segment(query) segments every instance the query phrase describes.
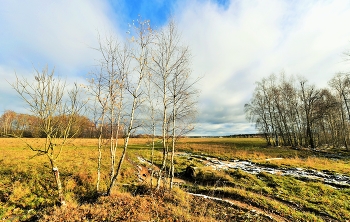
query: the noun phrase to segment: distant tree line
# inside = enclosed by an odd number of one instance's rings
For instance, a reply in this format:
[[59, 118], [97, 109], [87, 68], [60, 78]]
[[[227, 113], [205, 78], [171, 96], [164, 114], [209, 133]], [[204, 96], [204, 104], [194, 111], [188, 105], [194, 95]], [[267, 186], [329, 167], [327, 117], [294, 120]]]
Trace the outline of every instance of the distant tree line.
[[319, 146], [336, 147], [345, 147], [348, 151], [349, 147], [350, 107], [350, 74], [337, 73], [328, 83], [329, 87], [325, 88], [318, 88], [302, 77], [296, 78], [281, 73], [279, 76], [273, 74], [257, 82], [252, 98], [249, 103], [245, 104], [245, 112], [247, 117], [250, 121], [255, 123], [258, 131], [263, 134], [268, 145], [275, 146], [281, 146], [306, 147], [315, 148]]
[[[45, 138], [46, 135], [42, 128], [40, 123], [41, 119], [37, 116], [28, 114], [17, 113], [11, 110], [6, 110], [0, 117], [0, 136], [5, 137], [14, 136], [12, 137], [35, 138]], [[73, 138], [96, 138], [98, 134], [98, 129], [97, 131], [98, 123], [93, 122], [87, 117], [83, 115], [74, 115], [74, 121], [70, 129], [69, 135]], [[59, 118], [63, 123], [68, 121], [67, 116], [62, 115], [53, 117], [58, 120]], [[105, 138], [109, 137], [107, 128], [110, 127], [107, 125], [103, 127], [107, 129], [104, 132], [104, 136]], [[57, 124], [56, 128], [60, 128]]]

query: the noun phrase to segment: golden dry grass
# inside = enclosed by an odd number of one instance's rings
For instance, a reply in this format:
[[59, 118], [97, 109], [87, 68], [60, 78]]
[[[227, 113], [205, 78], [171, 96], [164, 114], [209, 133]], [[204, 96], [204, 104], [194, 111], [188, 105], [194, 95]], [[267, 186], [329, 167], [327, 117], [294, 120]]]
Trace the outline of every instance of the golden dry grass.
[[[9, 148], [16, 149], [27, 148], [26, 146], [26, 142], [30, 144], [31, 145], [38, 147], [44, 144], [45, 142], [45, 138], [22, 138], [24, 139], [16, 138], [0, 138], [0, 148]], [[97, 139], [91, 138], [93, 139], [87, 138], [74, 138], [68, 140], [66, 145], [68, 146], [83, 147], [97, 147]], [[151, 141], [149, 140], [151, 139], [143, 138], [132, 138], [128, 141], [130, 145], [145, 144]], [[121, 139], [117, 139], [119, 144], [123, 144], [125, 140]], [[104, 140], [104, 143], [108, 143], [110, 141], [108, 140]]]
[[[271, 160], [269, 164], [294, 166], [301, 167], [312, 168], [320, 170], [329, 170], [343, 173], [350, 174], [350, 167], [349, 160], [339, 160], [313, 156], [310, 152], [301, 150], [294, 150], [282, 147], [261, 148], [264, 144], [264, 140], [259, 138], [183, 138], [179, 140], [178, 147], [179, 151], [184, 151], [207, 154], [229, 159], [240, 159], [251, 160], [256, 162], [265, 163], [268, 158], [282, 157], [284, 159], [278, 160]], [[64, 149], [60, 158], [60, 162], [68, 162], [76, 168], [93, 164], [97, 156], [97, 139], [73, 139], [68, 141]], [[27, 161], [31, 162], [30, 157], [34, 156], [35, 152], [31, 151], [26, 145], [25, 141], [36, 148], [42, 147], [46, 139], [38, 138], [25, 139], [11, 138], [0, 138], [0, 149], [2, 153], [2, 160], [4, 164], [13, 161], [11, 157], [16, 150], [16, 161], [22, 163]], [[150, 149], [146, 144], [150, 144], [150, 139], [144, 138], [131, 138], [129, 143], [131, 147]], [[33, 161], [38, 162], [43, 161], [36, 156]], [[76, 156], [86, 156], [86, 158], [77, 160]], [[125, 142], [119, 138], [118, 143], [121, 145]], [[110, 142], [106, 139], [103, 143], [107, 144]], [[108, 151], [105, 147], [104, 153], [107, 155]]]
[[[16, 220], [23, 220], [54, 205], [56, 200], [56, 194], [54, 181], [48, 160], [45, 156], [32, 157], [36, 154], [29, 149], [24, 141], [39, 149], [44, 143], [46, 139], [26, 139], [22, 140], [14, 138], [0, 138], [0, 217], [9, 217], [15, 215]], [[257, 138], [182, 138], [178, 144], [178, 150], [205, 154], [230, 159], [244, 159], [262, 163], [281, 166], [304, 167], [350, 174], [350, 168], [349, 159], [339, 160], [313, 156], [311, 152], [304, 150], [294, 150], [282, 147], [276, 148], [263, 147], [264, 141]], [[95, 213], [97, 218], [103, 218], [105, 213], [112, 210], [117, 203], [107, 198], [98, 200], [99, 207], [83, 202], [94, 195], [96, 182], [97, 152], [97, 139], [72, 139], [66, 145], [58, 161], [58, 165], [61, 175], [66, 198], [70, 208], [69, 212], [81, 219], [89, 213]], [[232, 196], [236, 191], [243, 190], [246, 196], [250, 197], [249, 201], [258, 203], [262, 206], [271, 206], [282, 213], [284, 205], [274, 206], [280, 202], [266, 200], [261, 195], [265, 193], [271, 196], [283, 193], [289, 193], [286, 197], [303, 205], [315, 207], [306, 199], [315, 193], [315, 197], [325, 189], [327, 193], [332, 190], [324, 186], [310, 184], [316, 188], [305, 188], [303, 182], [298, 182], [291, 178], [286, 179], [279, 176], [260, 175], [259, 177], [238, 172], [219, 172], [203, 173], [200, 178], [205, 183], [212, 179], [223, 181], [228, 181], [236, 185], [238, 190], [223, 187], [221, 192]], [[150, 154], [150, 140], [146, 138], [131, 138], [130, 147], [119, 183], [137, 184], [137, 169], [134, 164], [138, 155], [148, 158]], [[162, 212], [157, 212], [167, 218], [172, 215], [182, 215], [178, 218], [190, 220], [194, 218], [208, 219], [213, 217], [205, 215], [209, 212], [193, 207], [190, 212], [185, 210], [190, 202], [183, 202], [181, 208], [175, 203], [169, 203], [163, 200], [159, 200], [158, 204], [163, 204]], [[108, 139], [103, 149], [102, 179], [101, 188], [106, 191], [109, 179], [109, 158]], [[321, 204], [320, 209], [324, 208], [334, 214], [332, 209], [327, 209], [327, 200], [329, 206], [339, 206], [339, 202], [343, 202], [346, 192], [332, 191], [333, 198], [323, 197], [319, 199]], [[131, 208], [142, 202], [142, 209], [147, 206], [148, 199], [132, 199], [132, 197], [121, 195], [121, 201], [127, 200], [133, 204], [125, 206]], [[183, 171], [190, 162], [186, 158], [182, 159], [178, 156], [176, 170]], [[60, 218], [73, 219], [59, 210], [46, 218], [55, 220]], [[161, 158], [161, 149], [156, 149], [156, 160], [160, 162]], [[272, 160], [267, 163], [266, 158], [284, 157], [280, 160]], [[215, 187], [208, 187], [204, 190], [211, 190], [215, 193], [219, 189]], [[348, 212], [347, 208], [339, 207], [342, 215]], [[172, 199], [178, 198], [183, 199], [183, 194], [175, 194]], [[143, 211], [133, 210], [134, 214], [141, 214]], [[151, 218], [155, 215], [150, 212], [146, 218]], [[117, 159], [120, 155], [122, 149], [118, 149]], [[140, 219], [144, 217], [135, 215], [134, 219]], [[295, 212], [295, 218], [299, 218], [299, 212]], [[164, 209], [176, 211], [172, 214]], [[100, 209], [101, 215], [93, 209]], [[118, 144], [122, 145], [124, 141], [120, 140]], [[159, 139], [156, 145], [160, 148]], [[190, 215], [197, 211], [196, 216]], [[118, 197], [118, 188], [115, 193]], [[255, 195], [258, 191], [260, 196]], [[103, 201], [107, 201], [106, 206]], [[200, 202], [195, 202], [199, 206]], [[123, 206], [118, 209], [123, 210]]]

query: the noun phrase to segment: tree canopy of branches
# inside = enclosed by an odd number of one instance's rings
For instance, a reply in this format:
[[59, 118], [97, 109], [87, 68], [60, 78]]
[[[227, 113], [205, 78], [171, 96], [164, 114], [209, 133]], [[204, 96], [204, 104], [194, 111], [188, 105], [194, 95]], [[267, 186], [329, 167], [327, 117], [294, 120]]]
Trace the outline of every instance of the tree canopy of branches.
[[77, 118], [84, 104], [79, 99], [79, 90], [76, 84], [69, 90], [65, 82], [58, 78], [55, 78], [53, 69], [50, 73], [47, 67], [41, 71], [35, 70], [34, 80], [30, 81], [24, 78], [20, 78], [16, 76], [17, 80], [12, 85], [19, 95], [26, 103], [31, 114], [35, 117], [36, 125], [38, 127], [38, 131], [44, 135], [46, 141], [43, 147], [37, 147], [28, 143], [27, 146], [39, 155], [46, 155], [51, 165], [51, 168], [56, 181], [60, 201], [61, 205], [65, 205], [65, 201], [57, 163], [57, 160], [60, 155], [65, 144], [68, 139], [74, 136], [76, 132], [72, 131], [72, 127], [77, 120]]
[[349, 111], [350, 81], [349, 74], [336, 74], [329, 82], [330, 88], [319, 89], [314, 85], [310, 85], [306, 79], [301, 77], [296, 80], [292, 77], [287, 78], [283, 72], [279, 77], [272, 75], [257, 82], [252, 98], [249, 103], [245, 105], [246, 116], [251, 122], [255, 122], [257, 128], [264, 136], [268, 145], [278, 146], [282, 145], [286, 146], [315, 148], [321, 145], [335, 147], [344, 147], [348, 150], [349, 138], [349, 128], [350, 120]]
[[[92, 73], [89, 90], [93, 98], [93, 109], [96, 123], [99, 127], [99, 139], [98, 148], [99, 152], [98, 165], [98, 174], [97, 191], [99, 187], [103, 140], [105, 134], [106, 126], [109, 126], [110, 156], [111, 161], [110, 168], [110, 181], [107, 191], [108, 196], [119, 175], [127, 150], [129, 138], [135, 130], [141, 126], [147, 131], [146, 126], [151, 126], [153, 142], [157, 132], [161, 132], [163, 141], [163, 150], [162, 165], [158, 174], [158, 188], [161, 179], [168, 171], [170, 178], [174, 178], [174, 168], [173, 163], [176, 138], [188, 132], [192, 129], [191, 125], [195, 112], [196, 96], [199, 92], [193, 87], [197, 81], [192, 81], [190, 77], [191, 72], [190, 65], [190, 49], [181, 43], [181, 38], [173, 20], [166, 26], [159, 30], [152, 30], [149, 21], [140, 19], [135, 22], [130, 31], [131, 37], [123, 42], [113, 35], [106, 38], [99, 38], [99, 46], [97, 50], [101, 55], [101, 59], [97, 67]], [[118, 130], [122, 130], [124, 141], [122, 153], [117, 164], [116, 157]], [[167, 172], [165, 169], [168, 158], [170, 158], [171, 167]], [[171, 144], [171, 156], [168, 156], [169, 150], [169, 144]], [[170, 179], [170, 188], [172, 183], [172, 179]]]
[[163, 156], [162, 165], [158, 174], [159, 176], [157, 186], [159, 189], [162, 174], [166, 166], [167, 157], [169, 150], [169, 138], [171, 138], [170, 165], [169, 173], [170, 175], [170, 189], [173, 185], [174, 171], [174, 161], [175, 143], [178, 136], [186, 134], [192, 129], [190, 124], [195, 113], [196, 96], [200, 93], [193, 87], [198, 80], [192, 80], [190, 66], [191, 54], [188, 46], [184, 45], [181, 41], [181, 36], [176, 26], [175, 22], [171, 20], [168, 25], [156, 33], [155, 38], [155, 44], [152, 50], [152, 62], [150, 66], [151, 81], [154, 88], [156, 100], [158, 97], [161, 123], [161, 128], [163, 143]]

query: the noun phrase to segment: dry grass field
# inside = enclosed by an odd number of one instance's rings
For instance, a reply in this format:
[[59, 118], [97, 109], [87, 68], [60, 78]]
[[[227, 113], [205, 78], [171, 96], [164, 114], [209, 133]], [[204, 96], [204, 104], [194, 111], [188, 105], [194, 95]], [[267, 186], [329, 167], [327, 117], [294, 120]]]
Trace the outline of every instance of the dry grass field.
[[[44, 143], [44, 139], [28, 139], [0, 138], [0, 220], [19, 221], [146, 221], [287, 221], [343, 221], [350, 220], [350, 187], [335, 188], [318, 181], [296, 179], [292, 177], [262, 173], [254, 175], [238, 170], [215, 171], [194, 160], [178, 155], [175, 160], [177, 176], [187, 182], [171, 192], [164, 190], [155, 192], [144, 182], [138, 180], [138, 156], [150, 159], [150, 139], [132, 139], [126, 161], [123, 167], [121, 177], [111, 197], [96, 196], [97, 139], [73, 139], [66, 144], [58, 161], [58, 165], [63, 184], [67, 207], [63, 209], [57, 206], [56, 189], [49, 163], [45, 156], [35, 156], [36, 153], [27, 148], [26, 142], [38, 148]], [[340, 151], [322, 152], [315, 152], [305, 149], [296, 150], [286, 147], [264, 147], [264, 141], [258, 138], [184, 138], [179, 140], [177, 151], [215, 157], [226, 160], [247, 160], [263, 165], [277, 167], [298, 167], [345, 174], [350, 176], [350, 166], [348, 154], [341, 150], [341, 158], [334, 158]], [[109, 179], [109, 151], [106, 145], [103, 150], [102, 175], [101, 189], [106, 190]], [[229, 202], [206, 199], [190, 195], [186, 192], [205, 194], [209, 196], [224, 198]], [[188, 166], [199, 167], [199, 173], [190, 179], [184, 173]], [[160, 141], [156, 142], [155, 162], [159, 164], [161, 159]], [[265, 159], [281, 158], [274, 160]]]

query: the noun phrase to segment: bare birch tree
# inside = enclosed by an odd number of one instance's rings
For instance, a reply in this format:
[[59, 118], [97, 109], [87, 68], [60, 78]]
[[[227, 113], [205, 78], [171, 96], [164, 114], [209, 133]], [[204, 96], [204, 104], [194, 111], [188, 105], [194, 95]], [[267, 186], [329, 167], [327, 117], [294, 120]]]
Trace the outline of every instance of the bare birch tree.
[[[188, 47], [179, 47], [178, 55], [178, 60], [177, 65], [174, 69], [172, 73], [172, 79], [168, 85], [171, 98], [170, 103], [172, 107], [171, 116], [171, 142], [170, 173], [170, 189], [174, 188], [173, 187], [173, 182], [175, 174], [174, 156], [175, 154], [175, 145], [178, 137], [187, 133], [194, 128], [187, 127], [191, 125], [192, 118], [196, 112], [196, 101], [199, 91], [194, 87], [199, 79], [193, 80], [191, 78], [190, 59], [191, 57], [190, 52]], [[181, 125], [177, 125], [179, 121], [186, 124]]]
[[8, 110], [4, 112], [4, 113], [1, 117], [1, 122], [2, 134], [6, 136], [7, 135], [11, 133], [12, 133], [12, 124], [15, 119], [16, 115], [16, 113], [14, 111]]
[[[349, 149], [348, 145], [349, 137], [349, 126], [348, 122], [350, 121], [350, 106], [349, 102], [350, 92], [350, 75], [348, 74], [344, 74], [338, 73], [329, 81], [329, 85], [336, 91], [337, 95], [338, 98], [341, 105], [339, 109], [340, 113], [341, 125], [341, 141], [342, 139], [344, 145], [347, 150]], [[345, 111], [346, 109], [346, 113], [345, 115]]]
[[185, 100], [189, 98], [193, 93], [192, 89], [193, 83], [190, 83], [190, 53], [189, 48], [181, 43], [181, 37], [174, 21], [172, 20], [168, 23], [169, 24], [155, 34], [155, 44], [152, 51], [152, 59], [151, 72], [154, 77], [154, 84], [161, 100], [161, 107], [162, 113], [161, 117], [162, 121], [162, 126], [161, 128], [162, 134], [163, 154], [161, 167], [158, 174], [157, 189], [159, 189], [162, 176], [165, 170], [169, 151], [169, 132], [171, 135], [172, 141], [171, 145], [170, 170], [170, 186], [171, 188], [174, 175], [174, 164], [173, 166], [176, 136], [176, 121], [178, 118], [178, 108], [185, 104]]
[[38, 126], [40, 131], [44, 134], [46, 139], [43, 147], [36, 147], [28, 143], [26, 143], [29, 148], [37, 153], [37, 155], [46, 155], [51, 165], [52, 172], [56, 182], [60, 204], [66, 205], [61, 181], [57, 161], [67, 140], [71, 137], [73, 137], [75, 132], [71, 132], [71, 128], [75, 121], [77, 116], [85, 104], [78, 99], [79, 91], [76, 83], [71, 90], [66, 91], [68, 88], [65, 82], [58, 78], [54, 78], [54, 69], [49, 73], [47, 66], [40, 72], [35, 69], [34, 81], [32, 82], [24, 78], [20, 78], [16, 75], [16, 82], [12, 84], [13, 87], [24, 101], [27, 103], [32, 114], [37, 117], [39, 121]]
[[145, 101], [147, 103], [145, 107], [146, 113], [148, 114], [144, 126], [146, 132], [150, 132], [151, 136], [151, 176], [150, 181], [151, 187], [153, 187], [154, 169], [154, 161], [155, 141], [156, 137], [157, 119], [157, 111], [158, 101], [158, 97], [154, 89], [153, 79], [153, 75], [149, 72], [148, 73], [145, 77], [144, 85]]
[[[118, 145], [118, 138], [123, 127], [121, 122], [123, 113], [124, 103], [124, 95], [126, 79], [130, 71], [129, 68], [131, 56], [129, 46], [128, 44], [119, 42], [118, 38], [112, 35], [110, 35], [102, 39], [99, 35], [99, 46], [95, 49], [100, 53], [101, 57], [98, 65], [99, 69], [93, 72], [90, 81], [89, 89], [94, 99], [95, 103], [98, 107], [97, 112], [101, 113], [98, 119], [99, 129], [99, 135], [98, 150], [99, 154], [98, 161], [98, 169], [97, 190], [99, 189], [100, 173], [102, 153], [102, 140], [103, 135], [108, 133], [109, 140], [110, 162], [110, 182], [111, 184], [116, 172], [116, 153]], [[109, 130], [107, 133], [102, 131], [108, 126]]]
[[162, 163], [158, 174], [157, 189], [159, 189], [163, 171], [165, 170], [168, 151], [167, 137], [168, 133], [167, 131], [168, 113], [168, 108], [170, 101], [169, 94], [170, 96], [168, 85], [170, 81], [172, 69], [174, 69], [174, 63], [176, 63], [174, 56], [176, 52], [176, 47], [179, 40], [176, 32], [175, 31], [175, 23], [170, 23], [170, 24], [158, 32], [155, 36], [155, 45], [152, 51], [152, 64], [151, 68], [152, 72], [155, 77], [154, 82], [162, 102], [161, 106], [162, 112], [162, 125], [161, 129], [162, 133], [162, 140], [163, 150]]
[[131, 99], [131, 106], [129, 112], [127, 123], [125, 126], [125, 130], [124, 147], [117, 168], [116, 173], [112, 179], [111, 183], [107, 191], [107, 195], [110, 195], [115, 183], [117, 179], [120, 174], [121, 168], [125, 158], [129, 142], [130, 137], [133, 130], [140, 126], [138, 125], [134, 125], [135, 116], [135, 112], [143, 102], [142, 95], [143, 93], [141, 89], [142, 84], [145, 76], [148, 72], [148, 57], [149, 49], [152, 39], [152, 31], [150, 26], [149, 21], [138, 20], [135, 29], [135, 35], [131, 39], [133, 47], [131, 53], [131, 57], [133, 61], [134, 68], [126, 77], [125, 89]]
[[88, 88], [93, 97], [93, 103], [91, 108], [93, 115], [94, 124], [98, 131], [98, 153], [97, 174], [96, 190], [98, 193], [100, 189], [101, 171], [102, 150], [103, 132], [103, 131], [105, 123], [106, 114], [108, 102], [107, 98], [108, 94], [105, 93], [104, 88], [104, 80], [102, 71], [98, 72], [92, 72], [93, 78], [90, 79], [90, 84]]

